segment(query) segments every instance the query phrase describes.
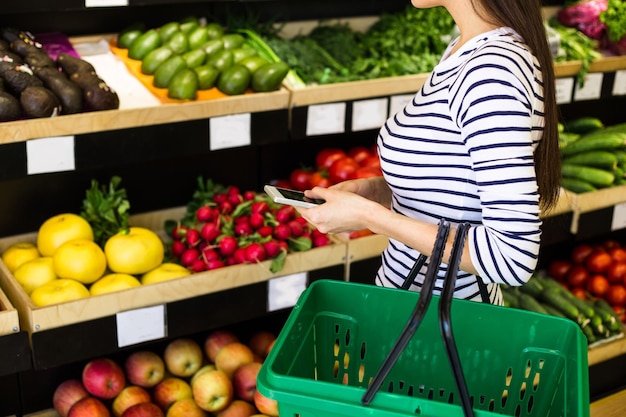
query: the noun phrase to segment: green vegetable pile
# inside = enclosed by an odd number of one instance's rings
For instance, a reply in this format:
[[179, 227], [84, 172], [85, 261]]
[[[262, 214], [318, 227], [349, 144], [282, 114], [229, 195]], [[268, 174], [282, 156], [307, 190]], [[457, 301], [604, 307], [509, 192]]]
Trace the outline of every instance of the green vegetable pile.
[[623, 38], [626, 34], [626, 3], [622, 0], [608, 0], [607, 9], [599, 15], [599, 19], [606, 25], [607, 33], [610, 41], [617, 42]]
[[306, 85], [323, 84], [425, 73], [430, 72], [439, 60], [450, 39], [450, 34], [454, 28], [454, 21], [447, 11], [442, 7], [419, 9], [409, 6], [403, 12], [383, 14], [378, 21], [364, 33], [354, 31], [347, 24], [322, 22], [307, 35], [298, 35], [291, 39], [285, 39], [279, 36], [278, 31], [267, 26], [258, 26], [254, 28], [260, 38], [284, 61], [293, 69]]

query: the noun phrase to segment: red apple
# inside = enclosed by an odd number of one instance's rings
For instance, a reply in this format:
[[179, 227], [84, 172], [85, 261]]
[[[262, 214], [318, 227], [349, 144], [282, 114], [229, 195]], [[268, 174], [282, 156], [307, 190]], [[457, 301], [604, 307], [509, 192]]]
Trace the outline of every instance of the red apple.
[[261, 330], [253, 334], [248, 341], [248, 345], [255, 354], [261, 358], [264, 359], [269, 351], [269, 348], [276, 338], [275, 334], [269, 331]]
[[214, 331], [207, 336], [204, 342], [204, 351], [209, 361], [214, 362], [218, 351], [223, 347], [231, 343], [240, 341], [238, 337], [232, 332], [228, 330], [224, 329]]
[[186, 381], [180, 378], [173, 377], [169, 377], [164, 379], [158, 384], [154, 388], [152, 393], [154, 402], [164, 411], [167, 411], [168, 409], [175, 401], [186, 398], [192, 398], [192, 390], [190, 384]]
[[112, 399], [120, 392], [125, 385], [125, 377], [123, 369], [114, 360], [107, 358], [96, 358], [87, 363], [83, 369], [82, 376], [82, 382], [86, 390], [92, 395], [102, 399]]
[[240, 342], [233, 342], [220, 349], [215, 358], [215, 366], [226, 373], [230, 378], [238, 367], [246, 363], [254, 362], [255, 358], [254, 354], [248, 346]]
[[182, 377], [190, 377], [200, 368], [203, 362], [203, 353], [199, 344], [191, 338], [180, 338], [172, 341], [166, 346], [163, 357], [167, 370], [175, 376]]
[[261, 368], [262, 364], [258, 362], [251, 362], [242, 365], [234, 371], [232, 378], [235, 396], [243, 400], [250, 402], [254, 402], [254, 393], [256, 390], [256, 384], [257, 376]]
[[102, 401], [102, 400], [90, 396], [82, 399], [75, 403], [70, 409], [68, 413], [68, 417], [110, 417], [111, 415], [109, 411]]
[[165, 370], [165, 365], [162, 358], [154, 352], [150, 351], [137, 351], [132, 353], [126, 358], [125, 365], [126, 376], [131, 384], [137, 385], [146, 388], [150, 388], [154, 386], [164, 378]]
[[122, 415], [122, 417], [165, 417], [164, 412], [156, 404], [149, 402], [142, 403], [136, 404], [126, 409]]
[[205, 411], [200, 408], [192, 398], [186, 398], [184, 399], [178, 400], [172, 404], [168, 410], [167, 409], [166, 417], [207, 417], [208, 415]]
[[256, 408], [250, 403], [246, 401], [242, 400], [233, 400], [226, 408], [216, 414], [216, 417], [249, 417], [257, 412]]
[[272, 417], [278, 417], [278, 402], [275, 400], [270, 398], [263, 395], [260, 391], [256, 390], [254, 396], [254, 403], [257, 409], [262, 413]]
[[213, 412], [217, 412], [226, 408], [233, 399], [233, 388], [232, 383], [228, 375], [219, 369], [205, 371], [196, 377], [192, 385], [193, 398], [200, 408], [206, 411]]
[[153, 401], [148, 391], [142, 387], [135, 385], [129, 385], [122, 389], [122, 390], [114, 399], [111, 406], [114, 416], [119, 417], [123, 414], [125, 410], [136, 404]]
[[70, 408], [78, 401], [89, 396], [89, 394], [82, 384], [82, 382], [77, 379], [70, 379], [64, 381], [58, 385], [53, 394], [53, 407], [59, 415], [61, 417], [67, 417]]

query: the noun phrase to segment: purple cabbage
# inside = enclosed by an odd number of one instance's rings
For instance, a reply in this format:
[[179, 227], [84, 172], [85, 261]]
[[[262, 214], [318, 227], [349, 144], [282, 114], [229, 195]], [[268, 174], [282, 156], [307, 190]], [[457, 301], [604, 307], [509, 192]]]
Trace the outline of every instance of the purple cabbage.
[[606, 32], [606, 27], [604, 23], [599, 20], [599, 14], [608, 9], [607, 0], [588, 0], [586, 1], [581, 1], [573, 5], [561, 9], [557, 14], [557, 18], [562, 25], [569, 27], [574, 27], [590, 38], [598, 40], [602, 38]]

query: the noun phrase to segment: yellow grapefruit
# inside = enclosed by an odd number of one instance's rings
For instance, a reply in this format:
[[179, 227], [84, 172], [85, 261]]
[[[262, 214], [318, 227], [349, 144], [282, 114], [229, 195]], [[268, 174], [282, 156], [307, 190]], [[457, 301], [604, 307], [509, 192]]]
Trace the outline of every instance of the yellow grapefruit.
[[26, 293], [30, 295], [34, 289], [46, 283], [56, 279], [57, 277], [54, 271], [53, 262], [51, 257], [39, 257], [23, 263], [14, 273], [14, 276], [16, 280], [22, 287]]
[[144, 274], [141, 278], [141, 284], [148, 284], [165, 281], [173, 279], [188, 276], [192, 273], [187, 269], [187, 268], [179, 264], [166, 262], [162, 264], [150, 271]]
[[149, 229], [141, 227], [130, 227], [127, 232], [119, 232], [108, 239], [104, 247], [108, 266], [111, 271], [119, 273], [126, 273], [132, 275], [138, 275], [143, 274], [155, 268], [163, 262], [164, 256], [164, 245], [160, 237], [154, 232]]
[[12, 274], [20, 266], [24, 263], [39, 257], [40, 255], [38, 250], [35, 244], [28, 242], [20, 242], [10, 245], [2, 254], [2, 260]]
[[137, 287], [141, 285], [140, 281], [132, 275], [120, 273], [111, 273], [103, 276], [92, 284], [89, 289], [91, 295], [98, 295], [122, 290]]
[[55, 273], [60, 278], [73, 279], [84, 284], [91, 284], [103, 276], [106, 270], [106, 258], [103, 250], [94, 241], [85, 239], [75, 239], [64, 243], [59, 246], [52, 257]]
[[40, 286], [31, 293], [31, 299], [35, 305], [39, 307], [56, 304], [83, 298], [89, 297], [90, 295], [89, 291], [85, 285], [75, 280], [69, 279], [56, 279]]
[[71, 213], [64, 213], [52, 217], [46, 220], [40, 227], [37, 236], [37, 246], [42, 256], [52, 256], [57, 248], [62, 244], [70, 240], [79, 239], [93, 240], [94, 238], [92, 227], [85, 219], [78, 215]]

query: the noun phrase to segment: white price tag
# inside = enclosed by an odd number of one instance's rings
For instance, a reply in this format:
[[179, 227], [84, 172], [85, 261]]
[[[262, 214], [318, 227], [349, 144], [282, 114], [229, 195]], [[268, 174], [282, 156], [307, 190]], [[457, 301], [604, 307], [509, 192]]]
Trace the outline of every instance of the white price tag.
[[387, 118], [389, 100], [386, 98], [380, 98], [378, 99], [372, 99], [356, 101], [353, 103], [352, 122], [352, 131], [360, 131], [374, 129], [379, 129], [385, 122]]
[[622, 202], [614, 206], [613, 212], [613, 216], [612, 220], [611, 229], [613, 231], [621, 229], [626, 228], [626, 202]]
[[390, 103], [390, 107], [389, 116], [392, 116], [403, 110], [406, 105], [412, 100], [415, 95], [413, 94], [407, 94], [403, 95], [396, 95], [391, 97]]
[[118, 347], [123, 347], [145, 342], [164, 338], [166, 336], [165, 309], [164, 305], [154, 306], [127, 311], [116, 314], [116, 323], [117, 329]]
[[574, 97], [575, 101], [589, 100], [593, 100], [601, 98], [601, 91], [604, 74], [602, 73], [593, 73], [591, 74], [587, 74], [585, 77], [584, 85], [581, 87], [577, 82], [575, 86]]
[[613, 87], [612, 91], [612, 95], [626, 95], [626, 70], [619, 70], [615, 72]]
[[566, 104], [572, 102], [572, 95], [575, 79], [573, 78], [557, 78], [555, 85], [556, 93], [556, 98], [557, 104]]
[[36, 174], [56, 172], [71, 171], [75, 170], [74, 136], [63, 136], [61, 137], [52, 137], [30, 140], [26, 141], [27, 169], [27, 174]]
[[346, 105], [345, 101], [340, 103], [322, 104], [309, 106], [307, 112], [307, 118], [306, 135], [308, 136], [343, 133], [345, 130]]
[[218, 117], [214, 117], [209, 120], [210, 125], [210, 150], [215, 150], [238, 147], [251, 145], [251, 113], [244, 113]]
[[124, 6], [128, 6], [129, 2], [129, 0], [85, 0], [85, 6], [86, 8], [93, 7], [107, 7]]
[[307, 273], [298, 273], [272, 279], [268, 281], [268, 298], [267, 303], [269, 312], [275, 311], [281, 309], [293, 307], [301, 294], [306, 289]]

